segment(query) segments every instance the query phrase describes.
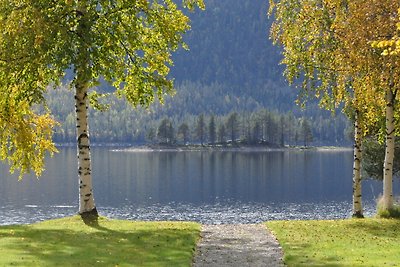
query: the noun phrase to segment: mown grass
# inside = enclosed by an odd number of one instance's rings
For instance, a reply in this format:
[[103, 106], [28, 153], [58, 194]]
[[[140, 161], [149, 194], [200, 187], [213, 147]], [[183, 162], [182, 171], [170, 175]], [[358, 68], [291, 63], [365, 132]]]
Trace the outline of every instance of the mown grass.
[[281, 245], [284, 251], [284, 262], [289, 266], [400, 266], [400, 220], [392, 219], [350, 219], [348, 220], [310, 221], [275, 221], [266, 223], [268, 228], [275, 234]]
[[136, 222], [99, 218], [97, 223], [90, 225], [85, 224], [79, 216], [65, 218], [27, 225], [0, 226], [0, 266], [109, 266], [190, 266], [196, 242], [199, 237], [200, 225], [195, 223], [173, 222]]

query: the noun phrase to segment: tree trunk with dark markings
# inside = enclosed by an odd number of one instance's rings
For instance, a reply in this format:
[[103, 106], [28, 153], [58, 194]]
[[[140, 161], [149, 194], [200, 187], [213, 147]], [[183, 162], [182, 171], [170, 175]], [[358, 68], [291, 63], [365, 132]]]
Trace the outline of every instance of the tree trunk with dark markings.
[[395, 140], [394, 111], [394, 102], [395, 100], [392, 88], [389, 88], [386, 93], [386, 143], [385, 158], [383, 172], [383, 194], [382, 209], [387, 211], [393, 207], [393, 168]]
[[359, 218], [363, 218], [362, 197], [361, 174], [361, 168], [362, 146], [362, 136], [360, 127], [359, 122], [359, 115], [357, 110], [354, 125], [354, 150], [353, 173], [353, 217]]
[[86, 17], [87, 1], [78, 1], [78, 10], [79, 18], [77, 28], [77, 35], [79, 36], [77, 44], [77, 56], [75, 68], [75, 74], [76, 76], [74, 82], [76, 92], [75, 97], [76, 116], [77, 138], [78, 169], [79, 185], [79, 213], [82, 217], [93, 216], [97, 217], [98, 216], [94, 200], [92, 182], [91, 158], [89, 137], [88, 114], [88, 96], [89, 82], [91, 78], [90, 61], [90, 36], [88, 33], [90, 29], [90, 23]]

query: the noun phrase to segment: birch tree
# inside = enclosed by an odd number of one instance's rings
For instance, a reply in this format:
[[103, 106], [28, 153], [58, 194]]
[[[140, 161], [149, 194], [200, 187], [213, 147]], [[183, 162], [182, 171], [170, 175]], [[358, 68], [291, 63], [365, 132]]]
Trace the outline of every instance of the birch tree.
[[[115, 94], [124, 98], [134, 106], [142, 105], [147, 106], [157, 98], [162, 102], [164, 94], [173, 93], [173, 81], [167, 77], [172, 62], [171, 53], [180, 47], [186, 48], [181, 36], [189, 29], [189, 19], [172, 0], [137, 0], [133, 1], [117, 0], [113, 1], [97, 0], [5, 0], [0, 2], [0, 21], [2, 28], [0, 35], [0, 92], [2, 97], [0, 101], [0, 129], [7, 129], [0, 132], [1, 150], [1, 158], [10, 160], [13, 169], [18, 168], [24, 173], [32, 169], [39, 175], [44, 167], [43, 159], [46, 152], [54, 152], [55, 148], [51, 138], [55, 123], [47, 111], [37, 114], [32, 110], [35, 105], [45, 106], [44, 93], [50, 88], [59, 85], [67, 69], [72, 69], [73, 75], [71, 86], [75, 91], [79, 189], [79, 214], [84, 215], [97, 214], [93, 193], [89, 133], [87, 111], [89, 103], [98, 107], [97, 99], [102, 95], [93, 90], [101, 78], [115, 87]], [[204, 8], [203, 0], [183, 0], [183, 5], [191, 10], [196, 7]]]
[[387, 16], [391, 7], [395, 4], [391, 1], [347, 1], [325, 0], [314, 1], [308, 0], [297, 1], [291, 0], [282, 1], [271, 1], [271, 12], [275, 17], [271, 32], [272, 38], [284, 47], [283, 54], [284, 58], [282, 63], [286, 65], [285, 74], [290, 83], [298, 80], [302, 81], [301, 90], [299, 94], [299, 103], [303, 104], [305, 99], [310, 96], [320, 99], [320, 106], [333, 111], [338, 107], [355, 121], [355, 134], [353, 180], [353, 216], [359, 217], [363, 216], [361, 200], [361, 139], [369, 133], [370, 126], [381, 120], [384, 97], [381, 93], [382, 88], [387, 88], [381, 78], [387, 74], [387, 69], [377, 58], [376, 52], [367, 44], [377, 36], [377, 28], [381, 27], [386, 30], [392, 27], [392, 25], [382, 25], [382, 17]]
[[[400, 40], [399, 36], [400, 28], [399, 17], [400, 10], [398, 4], [393, 3], [387, 11], [386, 16], [382, 19], [384, 24], [392, 26], [388, 28], [379, 29], [380, 34], [375, 41], [370, 42], [372, 47], [381, 52], [382, 60], [389, 72], [389, 73], [386, 72], [382, 80], [386, 81], [385, 100], [386, 100], [385, 119], [385, 134], [386, 138], [385, 155], [383, 170], [383, 188], [382, 209], [385, 211], [389, 211], [393, 206], [393, 172], [395, 149], [395, 134], [398, 133], [398, 121], [395, 116], [397, 92], [400, 86], [399, 81], [399, 77], [398, 64], [400, 52]], [[396, 28], [393, 30], [393, 24], [396, 23]], [[395, 12], [397, 7], [397, 16]]]
[[[327, 1], [305, 1], [285, 0], [281, 1], [270, 1], [270, 13], [276, 17], [271, 29], [271, 36], [274, 42], [283, 46], [283, 57], [282, 64], [286, 65], [285, 75], [289, 82], [301, 81], [301, 88], [297, 102], [303, 106], [307, 97], [315, 97], [320, 99], [320, 105], [334, 112], [341, 102], [345, 102], [345, 97], [350, 96], [347, 92], [348, 87], [349, 75], [342, 67], [341, 62], [336, 57], [342, 49], [341, 44], [333, 28], [336, 17], [335, 8], [328, 5]], [[359, 124], [355, 123], [355, 135], [353, 181], [353, 216], [362, 217], [361, 192], [360, 160], [361, 154], [360, 137], [358, 128]], [[343, 10], [337, 7], [338, 14], [344, 14]], [[360, 117], [356, 115], [355, 122], [359, 121]], [[357, 98], [356, 91], [352, 97]]]
[[380, 50], [370, 46], [372, 42], [384, 36], [391, 37], [396, 30], [397, 12], [399, 6], [399, 2], [386, 0], [382, 1], [349, 1], [349, 6], [352, 16], [350, 16], [348, 21], [353, 27], [346, 27], [346, 33], [351, 35], [352, 33], [356, 34], [352, 41], [347, 43], [352, 52], [350, 60], [358, 60], [365, 70], [365, 78], [362, 85], [366, 88], [374, 88], [373, 99], [380, 99], [379, 110], [379, 115], [371, 114], [369, 119], [379, 117], [385, 117], [385, 122], [378, 133], [385, 141], [386, 147], [384, 164], [383, 169], [383, 194], [382, 209], [386, 211], [390, 210], [393, 206], [393, 180], [394, 140], [396, 131], [395, 124], [395, 112], [397, 92], [400, 85], [399, 80], [400, 75], [399, 62], [397, 58], [382, 58]]

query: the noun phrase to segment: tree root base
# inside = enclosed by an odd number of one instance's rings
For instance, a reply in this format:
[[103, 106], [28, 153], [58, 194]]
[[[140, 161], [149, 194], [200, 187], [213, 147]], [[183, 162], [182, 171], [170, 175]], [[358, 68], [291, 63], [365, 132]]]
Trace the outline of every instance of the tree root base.
[[85, 212], [79, 214], [84, 222], [85, 224], [93, 226], [94, 225], [98, 225], [98, 219], [99, 215], [96, 208], [93, 209], [93, 210]]
[[353, 212], [352, 218], [364, 218], [364, 214], [363, 216], [362, 212], [355, 212], [354, 214]]

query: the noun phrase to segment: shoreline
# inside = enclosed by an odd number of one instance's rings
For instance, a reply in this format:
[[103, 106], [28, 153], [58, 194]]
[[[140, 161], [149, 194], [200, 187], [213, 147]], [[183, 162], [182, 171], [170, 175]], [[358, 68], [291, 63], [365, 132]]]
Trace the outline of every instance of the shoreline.
[[354, 149], [351, 147], [344, 147], [326, 146], [316, 147], [312, 146], [308, 147], [298, 146], [286, 146], [282, 147], [274, 146], [241, 145], [233, 146], [220, 146], [202, 145], [175, 146], [153, 145], [143, 145], [139, 146], [133, 146], [127, 147], [127, 146], [116, 149], [113, 149], [113, 151], [127, 152], [191, 152], [189, 151], [198, 152], [212, 152], [216, 151], [229, 152], [264, 152], [287, 151], [311, 151], [332, 152], [351, 151]]
[[[182, 145], [178, 144], [144, 144], [122, 143], [91, 143], [90, 146], [95, 147], [116, 148], [116, 150], [120, 151], [285, 151], [289, 150], [310, 151], [314, 150], [317, 151], [348, 151], [353, 150], [353, 146], [333, 146], [329, 145], [315, 146], [299, 146], [289, 145], [281, 146], [273, 144], [242, 144], [238, 143], [234, 144], [218, 144], [214, 145], [206, 144], [205, 145], [195, 144]], [[67, 147], [75, 147], [76, 143], [55, 143], [56, 147], [60, 148]]]

